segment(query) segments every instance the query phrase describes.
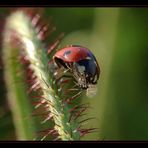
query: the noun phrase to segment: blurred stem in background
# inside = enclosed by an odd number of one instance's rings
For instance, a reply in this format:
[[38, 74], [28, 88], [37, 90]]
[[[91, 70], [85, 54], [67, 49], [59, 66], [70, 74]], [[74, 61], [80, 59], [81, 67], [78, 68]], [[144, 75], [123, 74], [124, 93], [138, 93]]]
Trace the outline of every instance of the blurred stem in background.
[[18, 63], [16, 54], [15, 49], [11, 49], [13, 48], [9, 46], [11, 45], [5, 45], [4, 49], [2, 50], [5, 50], [5, 54], [3, 54], [3, 58], [5, 69], [5, 73], [4, 71], [5, 77], [5, 82], [7, 86], [7, 94], [9, 106], [10, 106], [13, 118], [13, 122], [14, 122], [17, 139], [18, 140], [26, 140], [31, 139], [33, 140], [35, 132], [35, 130], [33, 122], [31, 115], [31, 110], [29, 102], [29, 97], [28, 97], [26, 92], [23, 74], [23, 70], [21, 66]]
[[[103, 130], [102, 126], [104, 123], [104, 119], [105, 121], [104, 115], [106, 111], [106, 105], [109, 101], [110, 98], [107, 97], [107, 92], [109, 88], [109, 80], [112, 67], [112, 64], [115, 52], [116, 36], [117, 35], [120, 10], [119, 8], [99, 8], [101, 9], [96, 8], [95, 11], [94, 24], [91, 39], [91, 44], [90, 46], [97, 58], [100, 64], [101, 71], [100, 80], [98, 84], [98, 91], [96, 97], [90, 101], [91, 105], [94, 109], [92, 110], [95, 117], [97, 117], [97, 122], [95, 122], [95, 127], [98, 127], [98, 133], [94, 134], [92, 134], [92, 138], [98, 137], [99, 140], [104, 139]], [[118, 129], [117, 124], [116, 127], [113, 131], [117, 133], [118, 130], [115, 130], [116, 129]]]
[[148, 85], [147, 77], [148, 71], [148, 65], [147, 58], [148, 54], [147, 50], [148, 46], [147, 35], [148, 31], [147, 30], [148, 23], [147, 19], [148, 13], [148, 9], [132, 8], [108, 9], [98, 9], [98, 23], [94, 23], [97, 29], [98, 27], [98, 33], [94, 28], [94, 35], [98, 34], [99, 37], [95, 36], [93, 39], [94, 48], [100, 47], [93, 52], [98, 51], [96, 54], [97, 58], [100, 59], [100, 64], [102, 71], [100, 79], [99, 90], [98, 95], [98, 101], [93, 99], [96, 115], [96, 117], [98, 113], [99, 123], [98, 121], [100, 132], [100, 139], [109, 140], [148, 140], [148, 119], [147, 115], [148, 109], [148, 95], [147, 91]]
[[[106, 134], [106, 139], [121, 140], [148, 140], [148, 119], [147, 115], [148, 111], [148, 95], [147, 91], [148, 85], [148, 81], [147, 77], [148, 73], [148, 64], [147, 60], [148, 54], [147, 48], [148, 48], [147, 42], [148, 43], [147, 37], [148, 31], [147, 27], [148, 25], [147, 16], [148, 18], [148, 9], [144, 8], [122, 8], [120, 12], [119, 22], [114, 57], [111, 71], [109, 84], [109, 88], [106, 94], [108, 99], [108, 103], [105, 107], [106, 112], [104, 114], [104, 121], [101, 127], [105, 136]], [[116, 136], [116, 129], [119, 132]]]

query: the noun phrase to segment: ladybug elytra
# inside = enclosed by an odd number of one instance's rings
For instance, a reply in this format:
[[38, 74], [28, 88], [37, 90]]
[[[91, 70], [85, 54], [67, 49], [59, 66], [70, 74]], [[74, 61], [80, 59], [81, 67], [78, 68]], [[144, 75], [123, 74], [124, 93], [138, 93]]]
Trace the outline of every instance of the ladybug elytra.
[[63, 48], [56, 52], [54, 56], [53, 57], [54, 62], [55, 62], [58, 67], [59, 68], [63, 67], [65, 69], [70, 71], [74, 79], [75, 79], [78, 86], [83, 89], [87, 89], [91, 85], [97, 84], [97, 80], [99, 79], [100, 69], [97, 61], [95, 57], [92, 53], [91, 51], [84, 47], [76, 45], [73, 45]]

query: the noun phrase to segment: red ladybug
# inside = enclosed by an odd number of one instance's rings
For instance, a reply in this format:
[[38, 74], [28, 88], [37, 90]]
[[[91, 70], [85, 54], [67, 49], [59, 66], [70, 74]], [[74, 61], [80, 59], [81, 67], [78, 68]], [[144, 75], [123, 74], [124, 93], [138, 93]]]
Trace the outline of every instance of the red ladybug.
[[76, 45], [73, 45], [63, 48], [56, 52], [54, 56], [53, 55], [53, 59], [56, 64], [59, 68], [63, 67], [67, 70], [69, 70], [72, 74], [72, 75], [76, 81], [78, 86], [83, 89], [85, 89], [89, 88], [89, 86], [93, 84], [97, 84], [97, 80], [99, 79], [100, 69], [97, 61], [95, 57], [92, 53], [91, 51], [84, 47]]

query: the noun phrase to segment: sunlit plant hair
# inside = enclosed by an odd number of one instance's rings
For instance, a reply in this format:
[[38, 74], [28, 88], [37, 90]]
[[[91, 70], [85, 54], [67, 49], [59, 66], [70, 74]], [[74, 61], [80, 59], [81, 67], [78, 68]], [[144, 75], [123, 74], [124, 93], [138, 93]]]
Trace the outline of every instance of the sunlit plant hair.
[[[27, 13], [23, 10], [20, 9], [9, 14], [11, 15], [7, 17], [3, 34], [3, 47], [2, 56], [4, 64], [4, 71], [7, 90], [8, 90], [8, 96], [9, 102], [13, 103], [12, 112], [14, 112], [14, 108], [23, 108], [27, 113], [26, 104], [20, 104], [19, 103], [17, 107], [15, 100], [19, 102], [22, 99], [27, 99], [26, 95], [27, 93], [26, 89], [15, 82], [19, 80], [25, 82], [25, 77], [27, 77], [27, 80], [30, 85], [29, 92], [34, 91], [39, 95], [35, 97], [38, 98], [35, 108], [37, 108], [42, 105], [44, 107], [44, 111], [46, 115], [44, 121], [53, 120], [54, 124], [52, 128], [49, 128], [41, 139], [42, 141], [49, 135], [55, 136], [55, 140], [67, 140], [65, 141], [74, 140], [80, 140], [81, 136], [82, 136], [94, 130], [94, 128], [83, 129], [82, 122], [78, 122], [78, 117], [87, 109], [88, 105], [77, 105], [73, 106], [70, 103], [81, 94], [81, 91], [77, 91], [67, 98], [61, 94], [65, 91], [63, 85], [67, 85], [69, 79], [63, 80], [59, 80], [55, 79], [54, 74], [54, 67], [52, 71], [53, 64], [52, 57], [52, 53], [57, 46], [59, 42], [58, 38], [51, 44], [47, 48], [44, 44], [43, 41], [46, 35], [54, 29], [48, 28], [45, 24], [41, 24], [40, 15], [35, 13], [31, 15]], [[27, 128], [19, 119], [20, 123], [16, 123], [16, 130], [24, 130], [29, 135], [27, 140], [30, 140], [33, 130]], [[22, 64], [27, 65], [24, 70]], [[13, 114], [15, 114], [19, 116], [20, 112], [18, 112]], [[28, 121], [27, 124], [33, 124]], [[67, 92], [70, 91], [67, 87]], [[27, 73], [24, 73], [26, 69]], [[20, 138], [23, 139], [23, 136]]]

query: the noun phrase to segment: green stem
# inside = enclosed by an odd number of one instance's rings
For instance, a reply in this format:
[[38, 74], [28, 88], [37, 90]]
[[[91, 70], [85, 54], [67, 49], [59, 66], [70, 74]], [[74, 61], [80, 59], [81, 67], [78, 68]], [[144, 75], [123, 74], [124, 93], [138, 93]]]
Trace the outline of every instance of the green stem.
[[[70, 115], [69, 110], [68, 104], [63, 105], [61, 100], [65, 98], [61, 98], [60, 93], [57, 93], [56, 85], [52, 76], [49, 72], [48, 67], [48, 62], [49, 60], [45, 51], [43, 46], [38, 39], [33, 27], [30, 22], [29, 18], [28, 18], [23, 12], [19, 11], [18, 12], [14, 12], [7, 20], [4, 33], [4, 40], [3, 57], [5, 63], [6, 61], [5, 68], [9, 69], [13, 63], [10, 62], [7, 66], [7, 61], [10, 61], [11, 57], [14, 56], [14, 58], [18, 57], [19, 50], [17, 49], [11, 48], [12, 46], [12, 31], [15, 32], [20, 41], [23, 43], [24, 53], [25, 51], [25, 57], [29, 60], [30, 64], [30, 68], [34, 71], [34, 76], [36, 76], [36, 83], [39, 83], [40, 87], [42, 91], [42, 96], [44, 100], [48, 105], [50, 112], [50, 114], [53, 118], [55, 124], [54, 129], [58, 132], [59, 136], [58, 138], [62, 139], [63, 140], [78, 140], [80, 139], [80, 135], [78, 131], [77, 132], [78, 124], [79, 123], [72, 121], [74, 122], [69, 122]], [[14, 77], [16, 77], [16, 73], [12, 70], [5, 71], [6, 75], [5, 78], [9, 75], [11, 75], [12, 79], [15, 81]], [[20, 100], [22, 96], [15, 95], [15, 99], [13, 98], [9, 95], [9, 100]], [[19, 102], [17, 105], [21, 110], [17, 111], [17, 113], [19, 112], [23, 112], [22, 106]], [[8, 86], [9, 84], [7, 83], [8, 88], [11, 89], [11, 92], [16, 93], [12, 88]], [[16, 112], [15, 107], [16, 106], [12, 106], [12, 111]], [[20, 119], [23, 125], [25, 120], [21, 120], [23, 117]], [[14, 118], [19, 116], [14, 113]], [[20, 64], [17, 63], [16, 65], [12, 66], [13, 67]], [[17, 90], [17, 87], [13, 89]], [[25, 127], [23, 130], [26, 131]], [[15, 85], [20, 85], [15, 83]], [[16, 127], [18, 126], [16, 122]], [[25, 122], [29, 122], [29, 120], [27, 121]], [[15, 53], [16, 51], [17, 55]], [[17, 119], [14, 120], [17, 121]], [[32, 132], [31, 129], [30, 132]]]
[[17, 140], [33, 140], [34, 136], [35, 130], [32, 118], [30, 117], [31, 113], [31, 108], [29, 104], [29, 99], [26, 93], [26, 89], [23, 78], [23, 70], [20, 64], [18, 64], [18, 62], [16, 58], [18, 55], [18, 50], [17, 50], [8, 44], [4, 44], [3, 49], [3, 53], [4, 69], [4, 74], [7, 90], [7, 95], [10, 107], [11, 107], [13, 118], [14, 123], [16, 130]]
[[99, 57], [98, 57], [101, 69], [101, 72], [99, 86], [98, 93], [97, 97], [100, 99], [95, 99], [90, 103], [93, 103], [92, 106], [96, 107], [98, 111], [96, 115], [94, 116], [98, 116], [100, 119], [98, 125], [95, 125], [95, 126], [100, 128], [100, 139], [102, 139], [104, 138], [103, 131], [102, 133], [103, 129], [102, 127], [104, 123], [104, 114], [106, 109], [109, 109], [105, 106], [107, 105], [109, 101], [107, 96], [108, 86], [109, 82], [110, 84], [110, 75], [112, 67], [113, 57], [114, 59], [116, 35], [118, 27], [118, 25], [120, 10], [119, 8], [96, 8], [95, 11], [94, 30], [92, 36], [92, 49], [96, 49], [96, 55], [99, 55]]

